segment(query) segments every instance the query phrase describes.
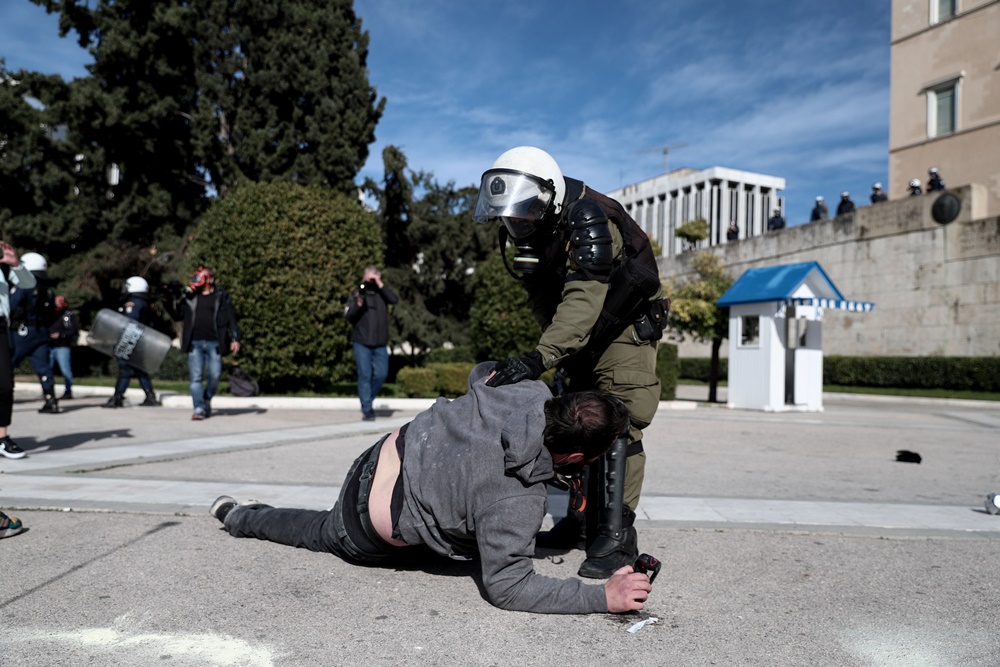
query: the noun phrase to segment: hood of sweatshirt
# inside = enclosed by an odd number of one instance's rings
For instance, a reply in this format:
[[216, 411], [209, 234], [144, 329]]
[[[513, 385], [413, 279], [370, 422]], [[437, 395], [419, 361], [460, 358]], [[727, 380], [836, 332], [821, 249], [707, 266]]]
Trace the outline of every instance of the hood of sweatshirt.
[[514, 410], [504, 424], [500, 439], [504, 450], [504, 463], [507, 474], [513, 475], [528, 484], [538, 483], [552, 478], [554, 473], [551, 455], [538, 436], [543, 430], [545, 423], [544, 406], [536, 400], [525, 403], [523, 410]]

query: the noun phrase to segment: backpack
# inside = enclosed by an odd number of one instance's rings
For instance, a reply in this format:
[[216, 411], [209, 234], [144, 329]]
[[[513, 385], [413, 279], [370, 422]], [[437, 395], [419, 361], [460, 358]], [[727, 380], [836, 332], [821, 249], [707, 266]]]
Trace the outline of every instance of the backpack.
[[235, 396], [247, 397], [256, 396], [260, 394], [259, 384], [256, 380], [240, 367], [236, 366], [230, 374], [229, 385], [230, 392]]

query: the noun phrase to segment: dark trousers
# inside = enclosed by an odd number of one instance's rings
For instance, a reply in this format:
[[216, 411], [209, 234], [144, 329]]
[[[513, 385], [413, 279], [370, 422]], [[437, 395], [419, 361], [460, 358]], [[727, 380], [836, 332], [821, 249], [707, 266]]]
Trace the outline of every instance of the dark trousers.
[[21, 326], [8, 337], [12, 341], [13, 355], [11, 363], [14, 368], [24, 359], [28, 358], [33, 369], [39, 377], [44, 394], [48, 396], [54, 395], [54, 381], [51, 361], [49, 354], [49, 343], [48, 329], [34, 326]]
[[236, 507], [227, 516], [224, 524], [227, 531], [235, 537], [252, 537], [318, 552], [332, 553], [344, 559], [359, 562], [376, 562], [385, 560], [398, 549], [381, 541], [375, 542], [366, 532], [361, 522], [368, 517], [363, 517], [358, 505], [362, 474], [367, 471], [373, 477], [379, 451], [388, 434], [355, 460], [344, 482], [338, 499], [332, 510], [316, 510], [280, 508], [257, 504]]
[[123, 395], [128, 387], [130, 380], [133, 375], [137, 377], [141, 388], [148, 394], [153, 392], [153, 387], [149, 374], [137, 368], [131, 366], [125, 361], [118, 359], [119, 370], [118, 379], [115, 388], [115, 395]]
[[12, 414], [14, 380], [10, 341], [7, 334], [7, 319], [0, 316], [0, 426], [5, 427], [10, 425]]

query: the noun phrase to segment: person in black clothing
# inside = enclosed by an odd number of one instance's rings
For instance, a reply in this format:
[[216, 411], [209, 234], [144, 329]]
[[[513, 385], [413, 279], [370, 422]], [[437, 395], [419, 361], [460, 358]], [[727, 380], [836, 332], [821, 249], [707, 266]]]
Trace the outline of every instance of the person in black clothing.
[[64, 378], [64, 391], [61, 400], [72, 399], [72, 388], [73, 380], [71, 350], [77, 339], [80, 329], [80, 322], [76, 313], [68, 309], [68, 302], [64, 296], [58, 295], [55, 299], [55, 310], [58, 317], [49, 329], [50, 363], [54, 366], [58, 366]]
[[769, 231], [784, 229], [786, 225], [785, 219], [782, 217], [780, 209], [774, 209], [772, 217], [768, 221], [767, 227]]
[[241, 346], [241, 334], [232, 302], [229, 293], [217, 286], [214, 271], [200, 266], [191, 280], [179, 314], [174, 314], [175, 319], [183, 319], [181, 350], [188, 355], [190, 388], [194, 409], [192, 420], [202, 420], [211, 416], [211, 400], [215, 395], [220, 381], [222, 368], [222, 356], [229, 353], [237, 354]]
[[918, 196], [923, 194], [921, 183], [919, 179], [914, 178], [909, 181], [908, 186], [909, 196]]
[[945, 189], [945, 185], [936, 167], [929, 168], [929, 179], [927, 185], [927, 192], [937, 191]]
[[55, 414], [59, 412], [58, 402], [55, 396], [54, 380], [49, 352], [49, 328], [56, 318], [55, 309], [55, 294], [49, 283], [47, 275], [47, 262], [43, 256], [37, 253], [27, 253], [21, 258], [24, 265], [35, 277], [36, 285], [31, 288], [16, 288], [10, 296], [11, 321], [16, 327], [11, 335], [13, 352], [11, 364], [15, 369], [26, 357], [39, 377], [45, 401], [40, 413]]
[[398, 296], [383, 283], [380, 271], [374, 265], [365, 268], [361, 283], [349, 296], [344, 317], [353, 325], [353, 346], [357, 371], [358, 392], [364, 421], [373, 421], [375, 417], [373, 403], [388, 374], [388, 306], [398, 303]]
[[736, 222], [737, 221], [732, 221], [727, 231], [727, 241], [733, 241], [739, 239], [739, 227]]
[[[125, 360], [118, 358], [119, 373], [113, 395], [103, 407], [110, 408], [119, 408], [124, 407], [124, 396], [133, 375], [138, 379], [139, 383], [145, 394], [145, 399], [140, 406], [155, 407], [160, 405], [155, 393], [150, 376], [147, 372], [137, 367], [132, 366]], [[139, 276], [132, 276], [126, 280], [124, 288], [125, 294], [123, 303], [118, 309], [120, 313], [146, 326], [152, 326], [154, 315], [148, 302], [149, 285], [145, 279]]]
[[845, 191], [841, 193], [841, 198], [836, 211], [836, 215], [839, 216], [854, 212], [856, 206], [850, 198], [849, 192]]
[[884, 202], [888, 200], [887, 195], [883, 192], [881, 183], [876, 182], [872, 187], [872, 193], [870, 196], [871, 203], [874, 204]]
[[814, 221], [826, 219], [828, 218], [828, 207], [823, 197], [818, 195], [815, 200], [815, 204], [810, 216], [810, 221]]

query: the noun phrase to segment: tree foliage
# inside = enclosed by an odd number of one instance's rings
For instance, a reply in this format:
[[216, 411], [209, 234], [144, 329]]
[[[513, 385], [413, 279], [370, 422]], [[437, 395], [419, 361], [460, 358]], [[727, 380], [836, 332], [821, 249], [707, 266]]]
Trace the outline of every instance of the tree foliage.
[[708, 251], [701, 251], [692, 258], [692, 265], [695, 275], [687, 280], [671, 279], [664, 284], [666, 295], [672, 299], [667, 323], [682, 341], [688, 335], [701, 342], [710, 342], [712, 346], [712, 375], [710, 381], [709, 401], [715, 401], [717, 386], [719, 349], [723, 340], [728, 337], [728, 310], [717, 305], [719, 299], [732, 284], [733, 280], [726, 272], [721, 258]]
[[468, 324], [470, 306], [473, 300], [473, 275], [493, 245], [494, 228], [472, 223], [472, 212], [479, 189], [471, 186], [458, 188], [451, 182], [443, 185], [435, 181], [431, 174], [409, 171], [404, 153], [390, 145], [383, 151], [384, 175], [381, 185], [368, 181], [366, 187], [379, 201], [377, 216], [386, 248], [385, 276], [401, 299], [395, 308], [391, 335], [394, 342], [406, 342], [411, 350], [424, 351], [439, 347], [447, 341], [462, 346], [470, 343]]
[[36, 250], [47, 256], [64, 290], [92, 303], [86, 309], [116, 302], [118, 282], [132, 273], [143, 275], [155, 283], [182, 264], [188, 230], [213, 199], [244, 183], [280, 181], [324, 185], [345, 193], [357, 191], [354, 180], [365, 159], [384, 105], [368, 82], [366, 66], [368, 37], [349, 0], [289, 0], [279, 3], [258, 0], [157, 0], [31, 0], [59, 16], [61, 36], [73, 30], [94, 59], [87, 76], [65, 83], [58, 77], [28, 72], [0, 73], [0, 180], [5, 196], [0, 215], [5, 234], [21, 251]]
[[348, 380], [354, 373], [350, 328], [344, 317], [343, 295], [348, 294], [361, 268], [369, 264], [382, 265], [383, 249], [373, 214], [355, 198], [320, 186], [302, 186], [290, 183], [249, 184], [235, 189], [226, 198], [216, 201], [203, 217], [194, 236], [188, 256], [190, 270], [201, 264], [216, 269], [218, 284], [232, 295], [245, 342], [237, 360], [268, 390], [322, 389], [332, 382]]
[[519, 356], [534, 348], [543, 333], [527, 301], [527, 293], [515, 278], [508, 274], [498, 248], [478, 268], [475, 275], [476, 298], [470, 313], [473, 344], [477, 359], [481, 361], [492, 359], [499, 360], [511, 356]]

